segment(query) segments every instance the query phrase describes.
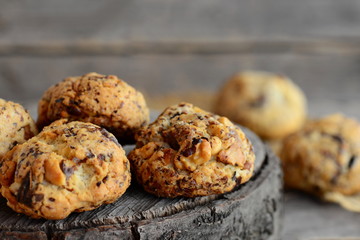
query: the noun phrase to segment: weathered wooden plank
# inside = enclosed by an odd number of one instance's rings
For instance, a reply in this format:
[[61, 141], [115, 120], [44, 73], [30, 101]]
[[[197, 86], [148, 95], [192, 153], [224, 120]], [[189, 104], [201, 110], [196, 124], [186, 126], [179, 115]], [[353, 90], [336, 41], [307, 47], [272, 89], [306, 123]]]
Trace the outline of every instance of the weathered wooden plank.
[[360, 53], [359, 38], [350, 38], [342, 36], [343, 37], [329, 39], [329, 38], [293, 39], [270, 40], [262, 39], [240, 40], [230, 40], [224, 39], [217, 41], [207, 41], [207, 42], [188, 40], [165, 42], [145, 42], [137, 41], [109, 43], [79, 43], [75, 42], [56, 44], [49, 42], [38, 45], [25, 45], [13, 43], [4, 45], [0, 45], [0, 56], [21, 56], [44, 57], [85, 56], [122, 56], [148, 54], [202, 54], [200, 55], [218, 54], [275, 54], [287, 52], [292, 52], [294, 55], [299, 54], [349, 54]]
[[359, 223], [360, 221], [360, 213], [350, 212], [333, 203], [323, 202], [311, 196], [298, 192], [291, 191], [285, 193], [285, 197], [284, 222], [283, 226], [282, 239], [302, 239], [300, 240], [321, 239], [359, 239], [360, 233]]
[[209, 94], [203, 97], [199, 92], [214, 93], [230, 75], [238, 71], [250, 69], [259, 70], [265, 70], [284, 74], [289, 76], [303, 89], [309, 100], [309, 106], [312, 114], [317, 113], [322, 114], [337, 111], [343, 111], [347, 114], [360, 117], [357, 104], [360, 100], [359, 94], [360, 89], [359, 54], [311, 54], [295, 55], [290, 52], [279, 54], [226, 54], [204, 55], [142, 55], [117, 57], [113, 56], [65, 57], [54, 58], [48, 57], [0, 57], [0, 97], [19, 101], [23, 103], [29, 100], [37, 101], [48, 87], [67, 76], [83, 74], [90, 71], [96, 71], [107, 74], [115, 74], [146, 94], [148, 100], [155, 99], [154, 103], [170, 104], [172, 101], [163, 101], [162, 96], [175, 95], [180, 92], [178, 100], [186, 100], [190, 97], [200, 95], [196, 101], [211, 101]]
[[42, 240], [46, 240], [48, 239], [46, 233], [41, 231], [37, 232], [15, 232], [17, 231], [11, 232], [4, 232], [0, 231], [0, 239], [5, 240], [29, 240], [33, 239]]
[[113, 226], [101, 226], [94, 228], [88, 228], [76, 229], [68, 231], [57, 231], [50, 235], [48, 239], [57, 240], [78, 240], [82, 239], [91, 240], [97, 240], [102, 239], [113, 240], [122, 239], [131, 240], [135, 239], [131, 229], [130, 225], [125, 227], [123, 226], [111, 225]]
[[257, 0], [247, 1], [229, 0], [225, 2], [215, 0], [181, 1], [149, 0], [125, 0], [120, 2], [113, 0], [97, 1], [81, 0], [76, 2], [72, 1], [41, 0], [34, 2], [22, 2], [1, 0], [0, 5], [0, 45], [7, 45], [17, 44], [25, 46], [49, 44], [61, 46], [67, 43], [77, 43], [81, 44], [94, 43], [113, 43], [134, 41], [145, 42], [160, 42], [188, 40], [206, 42], [211, 41], [252, 39], [277, 39], [325, 37], [336, 37], [341, 36], [360, 37], [360, 2], [356, 0], [307, 0], [299, 1], [277, 0]]

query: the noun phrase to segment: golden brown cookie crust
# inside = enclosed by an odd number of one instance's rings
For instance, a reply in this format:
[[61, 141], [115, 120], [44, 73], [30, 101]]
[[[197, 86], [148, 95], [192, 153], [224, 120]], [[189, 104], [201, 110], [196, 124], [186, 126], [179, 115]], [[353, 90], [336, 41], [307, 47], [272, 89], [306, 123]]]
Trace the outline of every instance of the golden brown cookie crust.
[[265, 72], [243, 72], [235, 75], [228, 80], [220, 91], [217, 98], [214, 108], [215, 112], [220, 115], [226, 116], [233, 121], [243, 125], [251, 129], [261, 137], [265, 139], [280, 139], [291, 133], [300, 129], [306, 118], [306, 100], [304, 95], [300, 88], [295, 85], [290, 79], [284, 76]]
[[2, 185], [1, 192], [8, 201], [8, 205], [17, 212], [25, 214], [33, 218], [62, 219], [66, 217], [73, 211], [80, 212], [94, 209], [105, 203], [112, 203], [125, 192], [130, 183], [130, 165], [124, 151], [112, 134], [94, 124], [78, 122], [68, 122], [64, 119], [54, 122], [35, 137], [24, 143], [15, 147], [5, 155], [0, 164], [0, 181]]
[[37, 134], [37, 129], [34, 121], [26, 109], [25, 109], [19, 104], [13, 102], [0, 99], [0, 158], [7, 152], [13, 148], [16, 145], [24, 142]]
[[360, 153], [360, 124], [355, 120], [344, 116], [340, 114], [335, 114], [320, 119], [312, 120], [306, 123], [302, 130], [285, 138], [280, 154], [283, 164], [285, 183], [287, 187], [294, 188], [316, 194], [322, 197], [331, 192], [343, 195], [351, 195], [359, 193], [360, 189], [360, 165], [359, 161]]
[[136, 136], [137, 143], [136, 147], [128, 156], [138, 181], [147, 191], [158, 196], [167, 197], [173, 197], [182, 196], [191, 197], [225, 193], [232, 190], [236, 186], [249, 180], [253, 172], [255, 156], [250, 142], [240, 128], [234, 125], [225, 117], [221, 117], [204, 111], [188, 103], [181, 103], [168, 108], [159, 116], [157, 120], [148, 126], [141, 129]]
[[129, 143], [133, 141], [135, 131], [142, 126], [146, 125], [149, 120], [149, 112], [143, 95], [125, 82], [113, 75], [103, 75], [96, 73], [89, 73], [79, 77], [70, 77], [53, 86], [46, 91], [39, 103], [38, 110], [39, 117], [37, 123], [40, 129], [45, 126], [56, 120], [63, 118], [80, 121], [90, 122], [105, 128], [116, 136], [121, 143]]

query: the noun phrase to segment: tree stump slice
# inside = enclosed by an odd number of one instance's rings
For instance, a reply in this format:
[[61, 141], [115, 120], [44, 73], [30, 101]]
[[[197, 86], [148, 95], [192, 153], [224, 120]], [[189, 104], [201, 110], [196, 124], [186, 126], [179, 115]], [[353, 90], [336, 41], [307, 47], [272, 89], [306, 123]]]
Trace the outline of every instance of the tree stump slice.
[[134, 182], [127, 191], [119, 200], [112, 204], [106, 205], [92, 211], [71, 214], [68, 218], [57, 221], [40, 219], [36, 220], [15, 212], [7, 207], [5, 198], [0, 199], [0, 239], [65, 239], [69, 240], [78, 239], [207, 239], [279, 239], [281, 218], [283, 206], [282, 197], [282, 174], [279, 161], [257, 136], [245, 128], [244, 130], [254, 146], [256, 156], [255, 175], [246, 183], [229, 193], [195, 198], [178, 198], [172, 199], [156, 197], [145, 192]]

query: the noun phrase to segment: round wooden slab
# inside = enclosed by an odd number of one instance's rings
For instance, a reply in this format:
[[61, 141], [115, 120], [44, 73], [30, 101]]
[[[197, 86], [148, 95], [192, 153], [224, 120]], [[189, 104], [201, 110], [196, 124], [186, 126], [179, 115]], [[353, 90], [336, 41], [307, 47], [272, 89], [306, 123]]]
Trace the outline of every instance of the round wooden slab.
[[192, 198], [181, 198], [171, 199], [155, 197], [143, 191], [140, 186], [133, 184], [121, 198], [113, 204], [105, 205], [95, 210], [81, 213], [74, 213], [64, 220], [53, 221], [47, 220], [34, 220], [24, 215], [18, 214], [7, 207], [5, 199], [0, 199], [0, 239], [223, 239], [275, 239], [279, 237], [282, 206], [282, 175], [278, 159], [262, 143], [257, 136], [245, 128], [244, 130], [253, 144], [256, 156], [256, 172], [250, 181], [231, 192], [226, 194]]

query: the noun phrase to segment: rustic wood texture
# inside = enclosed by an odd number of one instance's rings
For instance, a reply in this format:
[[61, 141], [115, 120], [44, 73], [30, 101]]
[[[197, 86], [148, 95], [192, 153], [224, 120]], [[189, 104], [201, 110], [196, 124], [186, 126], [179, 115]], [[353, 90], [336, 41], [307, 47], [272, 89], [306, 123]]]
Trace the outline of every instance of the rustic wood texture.
[[[258, 69], [282, 73], [291, 77], [304, 91], [307, 96], [311, 116], [319, 116], [336, 112], [342, 112], [350, 116], [360, 118], [360, 112], [358, 108], [360, 85], [359, 59], [360, 55], [353, 54], [294, 55], [289, 53], [281, 54], [247, 54], [241, 55], [235, 54], [199, 55], [146, 55], [126, 57], [62, 57], [56, 58], [14, 57], [0, 57], [0, 80], [1, 84], [0, 93], [1, 98], [10, 99], [28, 105], [38, 100], [46, 89], [66, 76], [79, 75], [91, 71], [109, 74], [116, 74], [144, 93], [151, 108], [163, 109], [167, 105], [175, 102], [165, 98], [169, 95], [180, 97], [174, 99], [193, 101], [196, 104], [209, 109], [211, 104], [211, 94], [215, 95], [219, 88], [229, 76], [240, 70], [253, 69]], [[198, 93], [199, 98], [193, 97]]]
[[360, 89], [360, 80], [359, 63], [360, 55], [354, 54], [314, 54], [295, 55], [291, 53], [283, 53], [281, 54], [246, 54], [242, 55], [234, 54], [198, 55], [145, 55], [126, 57], [91, 56], [87, 57], [60, 57], [56, 58], [44, 57], [37, 58], [33, 57], [0, 57], [0, 80], [2, 84], [0, 90], [1, 97], [18, 101], [24, 103], [30, 100], [38, 100], [47, 88], [67, 76], [78, 75], [91, 71], [109, 74], [116, 74], [135, 87], [145, 93], [150, 102], [151, 98], [178, 92], [182, 93], [211, 92], [215, 93], [227, 78], [237, 71], [249, 69], [257, 69], [282, 73], [289, 76], [303, 89], [309, 100], [310, 112], [319, 115], [324, 113], [323, 108], [317, 105], [328, 102], [327, 106], [328, 112], [343, 111], [343, 108], [337, 108], [343, 104], [346, 114], [360, 116], [355, 104], [360, 100], [359, 93]]
[[338, 205], [333, 203], [323, 202], [316, 198], [300, 192], [290, 191], [285, 192], [285, 202], [284, 213], [282, 239], [287, 240], [358, 240], [360, 235], [359, 223], [360, 221], [360, 214], [358, 213], [347, 211], [342, 208]]
[[51, 52], [61, 49], [64, 45], [79, 46], [77, 50], [88, 44], [92, 46], [119, 44], [131, 42], [148, 43], [185, 42], [223, 42], [245, 40], [259, 40], [264, 41], [284, 39], [297, 39], [353, 37], [360, 37], [360, 2], [356, 0], [307, 0], [299, 1], [277, 0], [257, 0], [247, 1], [229, 0], [225, 2], [215, 0], [181, 1], [147, 0], [125, 0], [121, 1], [111, 0], [98, 1], [80, 0], [75, 2], [71, 1], [41, 0], [34, 3], [30, 2], [10, 1], [2, 0], [0, 11], [0, 45], [5, 47], [18, 46], [23, 47], [23, 52], [27, 51], [29, 46], [51, 46]]
[[14, 212], [7, 207], [4, 199], [0, 199], [0, 239], [31, 238], [37, 234], [41, 237], [52, 239], [99, 239], [114, 239], [120, 237], [127, 239], [195, 239], [200, 237], [210, 239], [230, 238], [235, 236], [245, 239], [266, 239], [271, 238], [275, 239], [279, 238], [282, 207], [282, 176], [278, 159], [272, 155], [255, 135], [245, 130], [254, 145], [257, 163], [255, 174], [251, 180], [238, 189], [226, 194], [194, 198], [183, 198], [169, 199], [155, 197], [143, 191], [140, 186], [133, 184], [124, 195], [116, 202], [88, 212], [71, 214], [68, 218], [58, 221], [34, 220]]
[[[200, 91], [214, 94], [228, 77], [238, 71], [250, 69], [277, 72], [290, 76], [305, 92], [309, 100], [310, 114], [318, 116], [332, 112], [341, 111], [354, 117], [360, 117], [356, 109], [359, 99], [360, 81], [359, 63], [360, 55], [360, 13], [360, 2], [356, 0], [307, 0], [303, 1], [271, 0], [238, 1], [234, 0], [223, 2], [214, 0], [186, 1], [141, 0], [123, 1], [106, 0], [100, 2], [83, 0], [77, 1], [47, 1], [43, 0], [32, 3], [0, 0], [0, 97], [25, 103], [38, 100], [46, 89], [67, 76], [79, 75], [92, 71], [108, 74], [115, 74], [145, 93], [152, 108], [162, 109], [166, 102], [161, 97], [168, 94], [184, 96], [179, 99], [195, 100], [184, 94], [191, 90], [190, 95]], [[210, 100], [204, 105], [207, 109], [211, 108]]]
[[46, 88], [67, 76], [83, 74], [90, 71], [96, 71], [108, 74], [117, 74], [136, 87], [144, 91], [151, 97], [173, 92], [185, 92], [190, 89], [197, 90], [216, 91], [223, 81], [233, 73], [246, 69], [265, 70], [287, 74], [303, 88], [311, 101], [323, 99], [339, 102], [345, 102], [353, 99], [360, 100], [357, 93], [360, 89], [358, 65], [360, 56], [360, 2], [356, 0], [307, 0], [303, 1], [271, 0], [238, 1], [234, 0], [223, 2], [214, 0], [184, 1], [144, 0], [121, 1], [107, 0], [99, 2], [86, 0], [72, 1], [43, 0], [32, 3], [0, 0], [0, 97], [21, 101], [38, 100]]

